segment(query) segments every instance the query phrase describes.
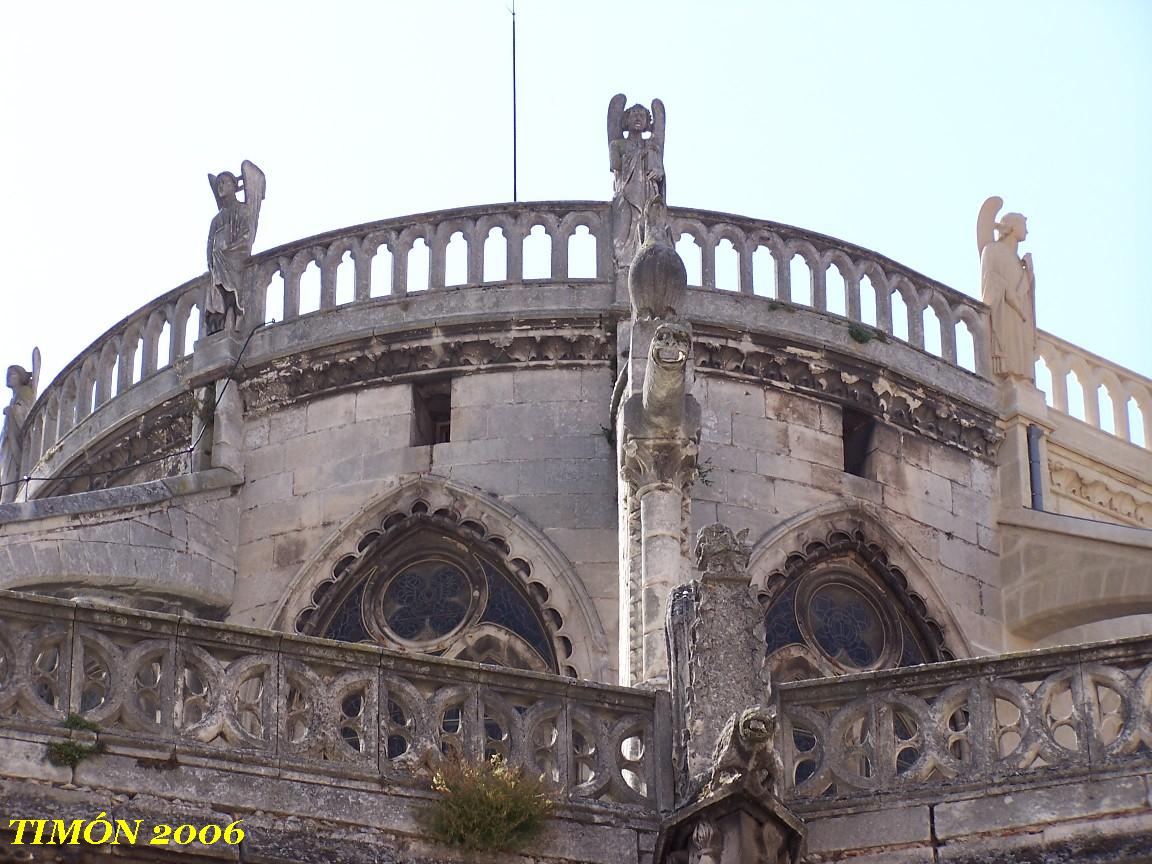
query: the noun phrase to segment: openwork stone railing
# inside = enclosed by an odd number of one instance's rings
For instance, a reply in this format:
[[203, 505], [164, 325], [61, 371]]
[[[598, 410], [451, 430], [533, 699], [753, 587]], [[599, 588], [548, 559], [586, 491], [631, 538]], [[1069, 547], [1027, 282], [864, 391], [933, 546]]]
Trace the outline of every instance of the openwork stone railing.
[[810, 801], [979, 786], [1016, 779], [1041, 778], [1046, 774], [1090, 772], [1133, 763], [1152, 764], [1152, 637], [1119, 642], [1034, 652], [783, 685], [777, 689], [782, 720], [779, 741], [786, 799]]
[[284, 770], [378, 780], [386, 783], [427, 788], [429, 771], [446, 752], [476, 757], [498, 754], [549, 778], [563, 801], [580, 805], [625, 807], [649, 812], [668, 803], [670, 746], [667, 703], [663, 695], [382, 650], [152, 614], [135, 613], [0, 592], [0, 726], [67, 735], [63, 723], [73, 713], [98, 726], [100, 739], [111, 751], [119, 743], [137, 752], [153, 748], [161, 754], [271, 764]]
[[[1051, 375], [1051, 388], [1047, 394], [1050, 405], [1065, 414], [1070, 414], [1068, 375], [1073, 374], [1082, 392], [1084, 415], [1083, 420], [1096, 428], [1103, 428], [1101, 416], [1100, 388], [1106, 388], [1110, 411], [1114, 434], [1123, 440], [1135, 443], [1129, 410], [1129, 401], [1134, 402], [1139, 411], [1143, 446], [1152, 449], [1152, 380], [1126, 369], [1044, 331], [1037, 331], [1037, 355]], [[1038, 375], [1038, 383], [1044, 387], [1043, 375]]]
[[[987, 375], [990, 367], [987, 344], [987, 310], [982, 303], [872, 251], [827, 236], [778, 223], [704, 211], [674, 209], [673, 213], [673, 236], [680, 239], [687, 235], [698, 248], [698, 260], [691, 260], [690, 251], [682, 241], [676, 246], [688, 265], [690, 282], [698, 268], [701, 288], [727, 290], [806, 305], [823, 312], [831, 312], [874, 327], [895, 338], [901, 338], [919, 348], [926, 349], [926, 327], [937, 327], [938, 354], [951, 363], [958, 364], [958, 329], [968, 341], [977, 374]], [[718, 280], [718, 257], [728, 255], [732, 280], [727, 283]], [[894, 316], [893, 298], [905, 308], [904, 316]], [[805, 284], [794, 282], [793, 267], [797, 265]]]
[[[245, 326], [290, 321], [305, 315], [401, 298], [417, 293], [471, 285], [604, 284], [615, 279], [607, 202], [573, 201], [478, 206], [384, 220], [334, 231], [269, 250], [253, 257], [253, 286], [245, 300]], [[695, 287], [740, 295], [750, 303], [792, 303], [842, 317], [939, 355], [943, 360], [988, 376], [988, 316], [983, 304], [874, 252], [824, 235], [768, 221], [683, 208], [671, 210], [673, 231]], [[108, 432], [179, 390], [186, 375], [184, 363], [198, 335], [207, 279], [203, 275], [166, 294], [119, 322], [76, 358], [41, 394], [24, 427], [24, 473], [49, 476]], [[1040, 354], [1056, 368], [1086, 369], [1081, 380], [1102, 383], [1137, 400], [1146, 431], [1152, 417], [1150, 382], [1043, 333]], [[1128, 427], [1126, 403], [1117, 403], [1115, 428], [1123, 438]], [[1088, 398], [1089, 422], [1094, 422], [1095, 400]]]

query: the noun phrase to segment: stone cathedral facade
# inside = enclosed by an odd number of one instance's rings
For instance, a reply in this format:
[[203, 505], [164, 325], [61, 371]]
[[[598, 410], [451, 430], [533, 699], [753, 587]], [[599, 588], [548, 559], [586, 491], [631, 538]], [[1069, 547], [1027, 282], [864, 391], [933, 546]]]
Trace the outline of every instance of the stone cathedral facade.
[[[266, 178], [253, 162], [215, 176], [206, 272], [120, 320], [41, 389], [38, 362], [8, 368], [0, 502], [0, 861], [85, 860], [431, 862], [472, 860], [604, 864], [712, 864], [802, 862], [1152, 861], [1152, 402], [1152, 381], [1036, 328], [1026, 220], [991, 197], [979, 211], [970, 293], [957, 291], [875, 252], [793, 225], [670, 205], [664, 169], [665, 106], [627, 106], [622, 94], [608, 108], [612, 200], [500, 204], [384, 219], [253, 252]], [[445, 754], [477, 759], [497, 755], [544, 777], [557, 804], [542, 838], [528, 849], [476, 858], [432, 841], [420, 828], [432, 771]], [[34, 844], [7, 820], [98, 818], [203, 826], [243, 819], [245, 838], [236, 845]], [[1084, 418], [1069, 414], [1068, 385], [1084, 387]]]

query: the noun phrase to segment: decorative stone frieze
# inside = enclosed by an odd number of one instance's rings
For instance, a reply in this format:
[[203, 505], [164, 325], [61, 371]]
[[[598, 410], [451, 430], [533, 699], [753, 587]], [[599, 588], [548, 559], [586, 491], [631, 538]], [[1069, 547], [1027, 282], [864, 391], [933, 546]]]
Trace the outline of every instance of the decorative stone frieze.
[[476, 329], [458, 335], [429, 330], [413, 332], [387, 341], [374, 339], [275, 361], [263, 370], [248, 370], [242, 388], [248, 412], [269, 411], [305, 398], [354, 386], [403, 379], [430, 373], [462, 373], [480, 369], [518, 368], [565, 365], [606, 364], [614, 357], [611, 343], [598, 322], [578, 318], [534, 327], [508, 323], [477, 334]]
[[1127, 489], [1117, 488], [1117, 484], [1092, 476], [1083, 467], [1053, 459], [1050, 463], [1051, 484], [1054, 492], [1077, 500], [1107, 515], [1124, 523], [1141, 526], [1152, 526], [1152, 501], [1143, 496], [1132, 486]]
[[818, 351], [796, 348], [767, 335], [738, 334], [697, 327], [694, 331], [693, 352], [697, 372], [702, 375], [717, 374], [790, 390], [847, 405], [882, 418], [898, 426], [958, 448], [979, 458], [991, 460], [1002, 437], [994, 415], [962, 402], [941, 391], [854, 358], [828, 350]]

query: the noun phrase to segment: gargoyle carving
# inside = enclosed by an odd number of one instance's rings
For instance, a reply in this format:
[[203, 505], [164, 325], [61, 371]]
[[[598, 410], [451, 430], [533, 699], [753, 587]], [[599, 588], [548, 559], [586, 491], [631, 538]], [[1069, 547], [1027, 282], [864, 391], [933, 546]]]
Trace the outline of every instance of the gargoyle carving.
[[714, 523], [701, 528], [697, 535], [697, 544], [695, 548], [695, 558], [698, 569], [707, 577], [737, 579], [745, 578], [746, 571], [752, 549], [747, 541], [749, 529], [745, 528], [737, 533], [721, 523]]
[[770, 708], [752, 707], [730, 717], [720, 735], [715, 748], [711, 773], [701, 792], [700, 797], [719, 791], [722, 787], [742, 780], [754, 796], [763, 797], [772, 794], [775, 772], [772, 748], [777, 725], [774, 711]]

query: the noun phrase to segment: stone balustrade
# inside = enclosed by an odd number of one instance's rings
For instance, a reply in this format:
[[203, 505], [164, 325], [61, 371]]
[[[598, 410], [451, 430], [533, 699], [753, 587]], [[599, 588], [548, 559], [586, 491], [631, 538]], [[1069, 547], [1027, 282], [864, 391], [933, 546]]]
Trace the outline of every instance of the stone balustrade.
[[1066, 414], [1071, 414], [1068, 379], [1071, 374], [1081, 390], [1084, 415], [1081, 420], [1098, 429], [1106, 428], [1102, 421], [1100, 391], [1102, 386], [1106, 391], [1110, 409], [1112, 433], [1126, 442], [1136, 443], [1128, 404], [1133, 401], [1139, 412], [1143, 447], [1152, 449], [1152, 380], [1135, 373], [1044, 331], [1037, 331], [1037, 354], [1050, 375], [1051, 387], [1046, 388], [1043, 374], [1038, 371], [1037, 382], [1047, 391], [1049, 405]]
[[[291, 322], [311, 313], [351, 309], [446, 288], [554, 284], [580, 291], [582, 284], [610, 285], [615, 277], [607, 203], [579, 201], [489, 205], [383, 220], [306, 238], [253, 256], [253, 282], [245, 301], [244, 327]], [[827, 236], [781, 224], [725, 214], [679, 208], [671, 209], [672, 229], [697, 289], [735, 295], [769, 310], [784, 302], [848, 320], [862, 343], [879, 334], [937, 354], [946, 364], [965, 365], [983, 377], [988, 377], [988, 314], [983, 304], [873, 252]], [[69, 364], [41, 394], [25, 425], [24, 472], [39, 478], [53, 477], [121, 425], [187, 389], [188, 358], [198, 335], [208, 277], [201, 276], [157, 299], [114, 326]], [[1039, 353], [1057, 369], [1070, 368], [1138, 401], [1146, 431], [1152, 417], [1148, 381], [1043, 333]], [[1129, 438], [1126, 403], [1117, 402], [1115, 426], [1121, 437]], [[730, 303], [718, 315], [738, 327], [746, 321]], [[1086, 399], [1091, 424], [1096, 400]], [[624, 296], [617, 290], [616, 304], [623, 308]]]
[[[987, 309], [982, 303], [874, 252], [825, 235], [774, 222], [712, 212], [679, 208], [671, 210], [673, 237], [682, 240], [686, 235], [699, 248], [699, 261], [686, 260], [691, 285], [698, 266], [700, 288], [731, 291], [805, 305], [874, 327], [891, 337], [900, 338], [923, 350], [936, 340], [926, 338], [926, 326], [938, 326], [938, 354], [953, 365], [958, 363], [958, 329], [966, 332], [975, 372], [986, 377], [990, 370]], [[728, 285], [717, 282], [718, 256], [722, 251], [734, 257], [735, 283]], [[794, 258], [806, 275], [808, 285], [793, 283]], [[895, 315], [894, 302], [904, 306], [904, 321]], [[684, 242], [676, 244], [681, 256], [688, 258]], [[841, 296], [829, 292], [834, 284]]]
[[778, 741], [785, 801], [812, 802], [930, 791], [934, 794], [1006, 783], [1152, 764], [1152, 637], [1025, 653], [780, 685], [777, 694], [781, 725]]
[[96, 728], [107, 751], [271, 766], [287, 775], [327, 775], [424, 789], [441, 754], [453, 753], [473, 758], [499, 755], [547, 778], [562, 803], [648, 812], [667, 807], [671, 799], [669, 710], [664, 694], [579, 682], [561, 677], [509, 670], [170, 616], [66, 602], [0, 591], [0, 727], [67, 737], [77, 715]]

